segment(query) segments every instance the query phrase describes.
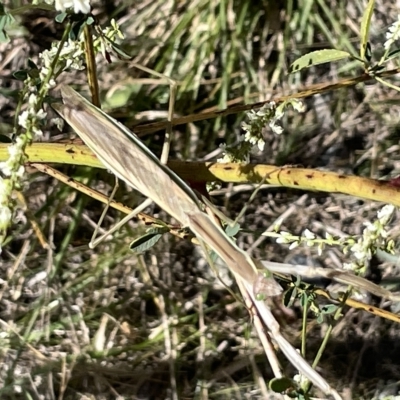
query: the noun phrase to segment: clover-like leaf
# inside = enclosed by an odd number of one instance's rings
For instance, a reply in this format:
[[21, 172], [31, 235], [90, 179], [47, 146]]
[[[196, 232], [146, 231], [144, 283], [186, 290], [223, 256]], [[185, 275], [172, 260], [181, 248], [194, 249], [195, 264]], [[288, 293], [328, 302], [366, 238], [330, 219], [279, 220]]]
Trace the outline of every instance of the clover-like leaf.
[[309, 67], [325, 63], [339, 61], [339, 60], [351, 57], [351, 54], [345, 51], [338, 50], [334, 49], [324, 49], [311, 52], [299, 58], [294, 62], [293, 62], [289, 68], [289, 73], [297, 72]]
[[136, 239], [131, 242], [130, 247], [131, 250], [136, 253], [142, 253], [148, 250], [156, 244], [160, 239], [164, 233], [168, 232], [168, 228], [162, 227], [154, 227], [149, 229], [147, 233]]

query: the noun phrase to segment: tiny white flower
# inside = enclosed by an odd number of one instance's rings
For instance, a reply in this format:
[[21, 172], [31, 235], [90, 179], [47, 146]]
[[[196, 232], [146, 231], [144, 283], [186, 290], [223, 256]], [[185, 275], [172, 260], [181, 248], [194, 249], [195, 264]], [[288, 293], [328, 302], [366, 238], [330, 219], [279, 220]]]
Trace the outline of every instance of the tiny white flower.
[[38, 120], [43, 120], [45, 117], [46, 119], [47, 113], [42, 109], [41, 109], [37, 112], [36, 116]]
[[353, 270], [357, 267], [356, 264], [352, 263], [343, 263], [343, 269], [346, 270]]
[[8, 186], [7, 184], [8, 180], [4, 179], [1, 176], [0, 178], [0, 205], [3, 204], [5, 204], [8, 200], [7, 191], [8, 193]]
[[217, 162], [222, 163], [230, 163], [234, 162], [234, 160], [233, 155], [229, 153], [225, 153], [222, 158], [217, 159]]
[[4, 205], [0, 205], [0, 228], [4, 229], [4, 228], [8, 226], [11, 220], [12, 216], [12, 212], [11, 212], [10, 208]]
[[289, 243], [289, 240], [288, 239], [283, 237], [280, 237], [276, 239], [276, 243], [280, 244], [284, 244]]
[[15, 146], [19, 149], [23, 149], [25, 145], [24, 139], [20, 136], [18, 136], [15, 141]]
[[75, 13], [77, 13], [81, 12], [87, 15], [90, 11], [90, 4], [89, 0], [56, 0], [55, 2], [55, 6], [56, 10], [63, 12], [64, 12], [69, 8], [73, 8]]
[[305, 104], [301, 101], [297, 99], [293, 99], [291, 103], [295, 111], [301, 113], [305, 112], [306, 108]]
[[392, 205], [385, 205], [382, 209], [377, 212], [378, 219], [379, 219], [382, 225], [386, 225], [391, 217], [395, 209], [396, 208]]
[[285, 103], [282, 103], [282, 108], [281, 106], [276, 109], [274, 117], [275, 121], [282, 119], [282, 118], [284, 115], [284, 111], [283, 104]]
[[400, 15], [398, 15], [398, 20], [393, 23], [389, 28], [387, 33], [386, 34], [386, 42], [384, 43], [384, 47], [385, 49], [389, 49], [394, 42], [399, 39], [400, 35]]
[[61, 118], [53, 118], [52, 120], [53, 122], [57, 127], [60, 131], [62, 131], [64, 124], [64, 120]]
[[241, 124], [242, 129], [246, 131], [250, 130], [251, 128], [251, 127], [247, 122], [243, 121]]
[[328, 232], [325, 233], [325, 238], [330, 241], [333, 240], [333, 236]]
[[42, 130], [35, 127], [34, 128], [33, 126], [32, 131], [35, 137], [41, 137], [43, 136], [43, 132]]
[[384, 239], [388, 238], [389, 234], [384, 228], [382, 228], [379, 233], [380, 233], [380, 236]]
[[28, 111], [23, 111], [18, 117], [18, 124], [25, 129], [27, 129], [27, 124], [29, 115]]
[[12, 172], [12, 167], [10, 166], [8, 161], [4, 162], [0, 162], [0, 171], [6, 176], [11, 176]]
[[10, 144], [12, 145], [8, 146], [8, 149], [7, 149], [10, 156], [10, 158], [15, 158], [15, 157], [20, 155], [20, 148], [15, 144]]
[[272, 125], [272, 123], [270, 124], [269, 125], [271, 129], [275, 134], [279, 135], [283, 133], [283, 128], [281, 126], [274, 123]]
[[267, 103], [263, 106], [264, 111], [265, 110], [274, 110], [276, 107], [276, 102], [274, 101], [271, 101]]
[[22, 178], [24, 174], [25, 171], [25, 167], [22, 165], [21, 164], [16, 172], [16, 175], [17, 177]]
[[305, 376], [299, 373], [300, 374], [296, 374], [293, 379], [300, 387], [302, 387], [307, 384], [308, 380]]
[[306, 229], [303, 234], [306, 239], [310, 239], [312, 240], [316, 238], [314, 237], [316, 237], [314, 233], [313, 233], [308, 229]]
[[364, 232], [364, 234], [368, 236], [368, 232], [374, 233], [375, 232], [378, 230], [377, 226], [368, 221], [366, 221], [363, 223], [366, 228], [363, 232]]
[[32, 93], [29, 96], [28, 101], [28, 105], [31, 106], [35, 106], [37, 102], [38, 98], [36, 94]]
[[350, 249], [350, 251], [354, 254], [355, 258], [359, 259], [360, 260], [364, 258], [365, 258], [365, 250], [364, 250], [361, 242], [354, 244]]

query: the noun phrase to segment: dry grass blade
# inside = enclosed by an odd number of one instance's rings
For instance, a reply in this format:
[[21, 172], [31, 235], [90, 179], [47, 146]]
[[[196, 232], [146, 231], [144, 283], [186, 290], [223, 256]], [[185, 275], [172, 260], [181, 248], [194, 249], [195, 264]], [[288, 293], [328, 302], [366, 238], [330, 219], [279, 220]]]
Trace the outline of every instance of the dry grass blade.
[[331, 268], [325, 268], [295, 264], [279, 263], [267, 261], [261, 261], [263, 266], [270, 271], [287, 275], [299, 276], [308, 278], [323, 277], [330, 279], [342, 284], [354, 286], [355, 288], [369, 292], [374, 295], [393, 301], [400, 301], [400, 296], [368, 280], [349, 271]]
[[298, 370], [326, 393], [340, 399], [336, 391], [301, 357], [293, 346], [281, 335], [279, 326], [265, 302], [257, 300], [253, 289], [258, 273], [254, 260], [244, 251], [228, 238], [221, 228], [206, 214], [202, 211], [200, 203], [191, 189], [173, 172], [162, 164], [140, 141], [136, 135], [90, 103], [71, 88], [65, 86], [61, 88], [64, 105], [56, 105], [56, 110], [60, 113], [104, 164], [109, 169], [128, 184], [152, 200], [177, 220], [184, 226], [190, 228], [200, 241], [204, 248], [209, 247], [213, 250], [223, 259], [234, 275], [242, 281], [261, 317], [283, 352]]

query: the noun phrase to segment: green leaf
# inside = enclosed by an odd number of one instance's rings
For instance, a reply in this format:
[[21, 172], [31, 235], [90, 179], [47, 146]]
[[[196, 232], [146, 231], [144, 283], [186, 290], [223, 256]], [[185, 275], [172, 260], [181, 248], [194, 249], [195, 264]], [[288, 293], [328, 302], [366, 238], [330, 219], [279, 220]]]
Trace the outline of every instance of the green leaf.
[[78, 40], [82, 31], [87, 23], [87, 16], [88, 15], [79, 13], [80, 14], [73, 14], [71, 15], [71, 19], [73, 22], [71, 31], [69, 35], [70, 40]]
[[255, 299], [258, 301], [265, 301], [267, 298], [266, 294], [262, 293], [256, 293], [255, 295]]
[[16, 71], [12, 74], [14, 78], [20, 81], [25, 81], [27, 79], [28, 75], [28, 74], [26, 70], [20, 70]]
[[276, 393], [281, 393], [287, 391], [288, 389], [295, 388], [296, 384], [290, 379], [286, 377], [281, 377], [283, 378], [274, 378], [269, 381], [269, 388]]
[[370, 63], [372, 59], [372, 50], [370, 42], [367, 42], [366, 47], [365, 56], [366, 62], [367, 60], [369, 64]]
[[6, 28], [14, 22], [15, 20], [13, 16], [5, 11], [4, 7], [1, 2], [0, 5], [0, 42], [3, 43], [8, 42], [9, 38], [6, 31]]
[[148, 250], [152, 247], [159, 241], [163, 234], [161, 233], [146, 233], [146, 234], [138, 238], [131, 242], [130, 247], [131, 250], [136, 253], [142, 253]]
[[326, 305], [322, 307], [321, 311], [325, 314], [332, 314], [336, 312], [338, 308], [338, 306], [333, 304], [329, 304], [331, 305]]
[[300, 286], [302, 282], [302, 280], [300, 276], [299, 275], [295, 276], [291, 275], [292, 282], [293, 282], [296, 287], [300, 287]]
[[27, 62], [28, 66], [30, 70], [38, 70], [38, 66], [36, 64], [33, 60], [29, 58]]
[[289, 73], [297, 72], [303, 69], [313, 66], [325, 63], [337, 61], [342, 59], [351, 57], [351, 54], [345, 51], [338, 50], [334, 49], [326, 49], [322, 50], [318, 50], [307, 54], [301, 57], [291, 64], [289, 68]]
[[213, 263], [215, 263], [218, 258], [218, 254], [214, 251], [213, 250], [209, 252], [210, 261]]
[[56, 22], [61, 23], [63, 23], [66, 18], [68, 14], [66, 12], [62, 12], [57, 15], [56, 16], [55, 18]]
[[290, 307], [294, 301], [295, 298], [297, 294], [297, 288], [293, 287], [290, 287], [284, 294], [283, 299], [283, 303], [285, 306], [286, 307]]
[[31, 79], [36, 80], [40, 80], [40, 74], [38, 69], [31, 68], [33, 69], [28, 70], [28, 74]]
[[5, 43], [9, 41], [9, 37], [8, 36], [4, 30], [0, 30], [0, 43]]
[[128, 83], [117, 89], [113, 90], [111, 94], [107, 95], [105, 105], [105, 107], [113, 109], [121, 107], [126, 106], [129, 100], [138, 90], [139, 86], [135, 84], [130, 84]]
[[132, 56], [128, 53], [118, 44], [106, 37], [105, 38], [110, 44], [112, 48], [122, 59], [126, 59], [131, 60], [132, 58]]
[[361, 42], [360, 43], [360, 56], [362, 60], [366, 60], [366, 54], [368, 46], [369, 34], [370, 24], [375, 3], [375, 0], [369, 0], [368, 4], [363, 15], [361, 24], [360, 37]]
[[240, 224], [236, 223], [233, 226], [227, 225], [225, 229], [225, 233], [230, 237], [234, 237], [240, 230]]
[[9, 137], [5, 135], [1, 134], [0, 135], [0, 143], [12, 143], [12, 139]]
[[393, 58], [398, 57], [396, 56], [400, 53], [400, 49], [396, 49], [396, 50], [391, 51], [388, 55], [384, 62], [386, 62]]

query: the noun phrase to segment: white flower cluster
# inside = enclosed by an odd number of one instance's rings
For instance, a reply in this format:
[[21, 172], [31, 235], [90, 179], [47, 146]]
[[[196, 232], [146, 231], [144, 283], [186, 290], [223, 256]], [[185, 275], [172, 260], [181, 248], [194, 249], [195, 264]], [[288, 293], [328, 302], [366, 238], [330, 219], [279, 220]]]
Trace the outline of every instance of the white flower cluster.
[[332, 245], [334, 240], [332, 236], [328, 233], [326, 233], [326, 239], [318, 239], [315, 234], [308, 229], [305, 229], [302, 236], [297, 236], [285, 231], [275, 232], [277, 233], [269, 232], [264, 235], [269, 236], [277, 237], [276, 242], [280, 244], [290, 244], [289, 249], [290, 250], [294, 249], [300, 245], [301, 243], [305, 243], [307, 246], [312, 247], [318, 245], [318, 255], [321, 255], [324, 248], [326, 244]]
[[25, 147], [32, 141], [32, 137], [43, 135], [40, 128], [42, 121], [46, 118], [46, 114], [38, 105], [38, 98], [36, 92], [36, 87], [32, 79], [29, 76], [25, 82], [26, 88], [23, 100], [27, 101], [27, 108], [18, 117], [18, 125], [23, 128], [23, 132], [17, 136], [14, 143], [8, 147], [9, 157], [6, 161], [0, 163], [0, 254], [1, 252], [1, 246], [6, 234], [6, 231], [11, 222], [13, 211], [12, 193], [14, 189], [19, 189], [21, 180], [25, 171], [24, 165], [25, 159]]
[[[9, 202], [10, 202], [9, 198], [12, 191], [12, 186], [10, 189], [10, 179], [4, 179], [0, 177], [0, 235], [5, 237], [5, 232], [10, 224], [12, 217], [12, 210], [9, 206]], [[1, 253], [1, 245], [0, 247], [0, 255]]]
[[[74, 9], [74, 13], [78, 13], [80, 12], [86, 14], [90, 13], [90, 1], [88, 0], [44, 0], [45, 3], [50, 5], [54, 4], [56, 9], [57, 10], [63, 12], [70, 8]], [[38, 4], [42, 1], [38, 0], [34, 0], [32, 4]]]
[[398, 19], [390, 26], [386, 34], [386, 40], [384, 44], [384, 49], [388, 50], [394, 42], [400, 38], [400, 15], [398, 15]]
[[245, 122], [242, 123], [242, 127], [245, 132], [244, 140], [252, 144], [253, 145], [257, 145], [260, 151], [263, 151], [265, 143], [262, 133], [263, 128], [268, 125], [274, 133], [279, 134], [283, 133], [283, 128], [276, 123], [282, 118], [284, 114], [282, 108], [278, 109], [275, 102], [271, 101], [270, 103], [266, 103], [264, 106], [257, 111], [252, 110], [246, 114], [249, 121], [249, 123]]
[[28, 131], [31, 135], [35, 137], [39, 137], [43, 135], [42, 131], [39, 127], [42, 121], [46, 118], [47, 114], [40, 108], [37, 112], [38, 106], [38, 97], [36, 93], [30, 93], [28, 96], [28, 105], [27, 109], [20, 114], [18, 118], [18, 125]]
[[256, 145], [260, 151], [264, 151], [265, 142], [263, 134], [263, 130], [267, 126], [275, 133], [279, 135], [283, 132], [283, 128], [278, 124], [284, 115], [285, 109], [290, 105], [298, 112], [304, 112], [304, 104], [297, 99], [289, 99], [289, 100], [282, 102], [278, 107], [274, 101], [267, 103], [257, 111], [252, 110], [247, 113], [248, 122], [242, 122], [242, 129], [246, 132], [238, 146], [234, 148], [229, 148], [224, 145], [222, 145], [224, 156], [217, 161], [221, 163], [234, 162], [246, 162], [248, 158], [251, 148]]
[[[81, 42], [68, 41], [63, 47], [57, 61], [57, 70], [54, 70], [55, 58], [58, 51], [59, 43], [53, 43], [51, 49], [45, 51], [39, 55], [43, 65], [39, 68], [39, 79], [35, 78], [35, 74], [29, 74], [24, 83], [24, 89], [22, 101], [27, 104], [26, 109], [20, 113], [17, 120], [20, 131], [14, 143], [8, 147], [9, 157], [6, 161], [0, 163], [0, 254], [2, 244], [6, 236], [6, 232], [11, 223], [13, 214], [14, 204], [12, 197], [13, 190], [20, 188], [22, 178], [25, 170], [24, 166], [25, 158], [25, 147], [36, 137], [43, 135], [41, 128], [46, 115], [42, 108], [43, 100], [49, 89], [55, 86], [55, 78], [64, 70], [68, 68], [82, 69], [84, 51]], [[61, 11], [73, 6], [75, 12], [90, 12], [90, 6], [89, 1], [56, 1], [56, 8]], [[37, 90], [38, 84], [41, 84], [41, 90]]]
[[[80, 70], [84, 68], [84, 51], [83, 40], [73, 41], [69, 40], [63, 44], [61, 51], [59, 49], [60, 43], [53, 43], [51, 49], [45, 51], [39, 55], [40, 62], [37, 70], [33, 71], [38, 73], [29, 73], [24, 82], [24, 89], [22, 99], [27, 105], [26, 109], [18, 115], [19, 134], [15, 141], [8, 149], [10, 157], [7, 161], [0, 163], [0, 250], [6, 236], [6, 232], [12, 220], [14, 205], [12, 198], [13, 189], [19, 189], [24, 170], [25, 154], [25, 147], [32, 142], [33, 138], [42, 135], [41, 127], [46, 116], [42, 108], [43, 101], [49, 90], [55, 86], [57, 77], [64, 71], [70, 69]], [[54, 3], [57, 10], [64, 11], [68, 8], [73, 8], [75, 12], [90, 13], [90, 1], [63, 1], [59, 0]], [[111, 26], [106, 28], [103, 33], [110, 41], [123, 36], [116, 21], [112, 19]], [[105, 51], [103, 40], [95, 40], [97, 51]], [[50, 5], [55, 1], [45, 0]]]
[[363, 235], [357, 239], [353, 237], [337, 238], [328, 233], [325, 234], [325, 239], [319, 238], [312, 232], [308, 228], [304, 231], [302, 236], [293, 235], [289, 232], [283, 231], [278, 232], [279, 227], [276, 227], [275, 232], [267, 232], [263, 235], [276, 238], [276, 242], [282, 244], [289, 244], [289, 249], [293, 249], [303, 243], [310, 247], [317, 247], [320, 256], [325, 246], [336, 246], [341, 247], [344, 254], [352, 253], [356, 261], [349, 263], [344, 263], [343, 267], [350, 270], [362, 272], [367, 266], [369, 261], [378, 249], [391, 253], [394, 247], [394, 241], [388, 238], [388, 233], [386, 229], [395, 209], [394, 205], [387, 205], [377, 212], [377, 219], [372, 223], [368, 221], [363, 224], [367, 227], [363, 231]]
[[394, 205], [385, 205], [377, 214], [377, 219], [372, 223], [368, 221], [363, 223], [366, 227], [363, 231], [363, 235], [351, 246], [347, 249], [353, 254], [357, 261], [350, 263], [345, 263], [343, 268], [347, 269], [356, 270], [367, 266], [367, 263], [375, 253], [377, 249], [383, 249], [389, 251], [391, 251], [394, 245], [393, 239], [388, 241], [388, 234], [386, 227], [395, 209]]
[[[69, 69], [80, 70], [84, 69], [83, 63], [84, 61], [84, 45], [83, 40], [72, 41], [70, 38], [63, 46], [57, 60], [57, 70], [53, 72], [52, 76], [45, 89], [48, 90], [56, 85], [54, 77], [56, 77], [63, 71]], [[42, 62], [39, 73], [42, 82], [45, 82], [47, 76], [51, 71], [54, 60], [59, 48], [59, 42], [53, 42], [51, 48], [39, 54], [39, 57]]]

